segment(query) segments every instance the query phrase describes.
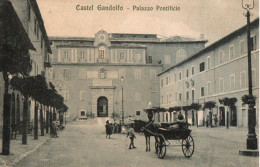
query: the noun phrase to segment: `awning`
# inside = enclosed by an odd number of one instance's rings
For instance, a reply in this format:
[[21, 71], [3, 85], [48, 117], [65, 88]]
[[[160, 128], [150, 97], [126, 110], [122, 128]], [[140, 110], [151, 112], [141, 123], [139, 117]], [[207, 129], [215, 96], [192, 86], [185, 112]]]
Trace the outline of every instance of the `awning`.
[[5, 0], [0, 2], [0, 40], [4, 40], [5, 39], [9, 42], [13, 43], [21, 49], [26, 50], [36, 50], [33, 45], [30, 39], [21, 22], [10, 1]]

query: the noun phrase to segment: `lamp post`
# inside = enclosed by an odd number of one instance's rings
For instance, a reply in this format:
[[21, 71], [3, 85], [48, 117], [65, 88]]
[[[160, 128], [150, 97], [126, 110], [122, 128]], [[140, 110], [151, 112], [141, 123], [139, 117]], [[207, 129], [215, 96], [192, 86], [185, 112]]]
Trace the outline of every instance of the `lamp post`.
[[251, 59], [251, 49], [250, 30], [250, 10], [254, 8], [254, 0], [251, 0], [251, 3], [247, 1], [245, 2], [242, 0], [242, 7], [247, 11], [245, 15], [247, 18], [247, 38], [248, 56], [248, 80], [249, 92], [249, 96], [248, 103], [249, 101], [248, 118], [248, 126], [247, 145], [247, 149], [251, 150], [255, 150], [258, 148], [257, 144], [257, 140], [255, 131], [256, 121], [256, 112], [254, 108], [255, 102], [252, 91], [252, 78]]
[[124, 125], [124, 106], [123, 103], [124, 105], [123, 100], [123, 83], [124, 79], [122, 75], [121, 79], [122, 91], [122, 125]]

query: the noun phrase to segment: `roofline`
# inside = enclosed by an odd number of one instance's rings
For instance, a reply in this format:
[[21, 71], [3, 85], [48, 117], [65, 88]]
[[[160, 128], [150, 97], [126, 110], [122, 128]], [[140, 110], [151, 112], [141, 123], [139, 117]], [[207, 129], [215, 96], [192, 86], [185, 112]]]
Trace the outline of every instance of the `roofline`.
[[149, 34], [137, 33], [109, 33], [107, 34], [114, 35], [153, 35], [154, 36], [155, 35], [157, 37], [158, 34]]
[[45, 46], [47, 47], [48, 53], [52, 53], [51, 48], [49, 42], [48, 36], [44, 25], [44, 21], [43, 21], [39, 7], [36, 1], [37, 0], [29, 0], [30, 3], [33, 7], [32, 8], [34, 11], [38, 21], [43, 37], [45, 42]]
[[[240, 34], [245, 31], [246, 31], [247, 27], [247, 25], [245, 25], [240, 28], [232, 32], [226, 36], [213, 43], [207, 47], [190, 57], [179, 63], [173, 66], [158, 74], [157, 76], [159, 76], [169, 71], [174, 68], [183, 64], [197, 57], [198, 57], [207, 52], [213, 50], [220, 45], [229, 41], [234, 37]], [[258, 18], [254, 20], [250, 23], [251, 28], [257, 26], [259, 26], [259, 18]]]
[[[185, 41], [160, 41], [160, 38], [147, 39], [145, 38], [141, 39], [141, 38], [135, 40], [133, 39], [123, 39], [111, 37], [110, 40], [112, 42], [134, 42], [151, 43], [193, 43], [197, 42], [202, 43], [206, 43], [209, 41], [207, 40], [203, 40]], [[49, 39], [51, 41], [60, 41], [64, 40], [73, 41], [83, 41], [94, 42], [95, 40], [95, 38], [91, 37], [73, 37], [55, 36], [50, 36]]]

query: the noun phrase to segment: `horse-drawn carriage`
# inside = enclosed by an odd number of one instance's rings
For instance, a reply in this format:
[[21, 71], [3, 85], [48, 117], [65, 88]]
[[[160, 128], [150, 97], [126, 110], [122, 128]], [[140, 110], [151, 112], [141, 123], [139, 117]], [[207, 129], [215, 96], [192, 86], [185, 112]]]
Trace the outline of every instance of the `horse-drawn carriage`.
[[[190, 157], [193, 155], [195, 146], [194, 141], [191, 135], [191, 130], [187, 126], [191, 125], [184, 121], [180, 121], [173, 123], [165, 123], [160, 125], [158, 124], [153, 123], [152, 119], [154, 110], [152, 109], [145, 109], [145, 111], [148, 115], [149, 121], [147, 125], [143, 127], [143, 131], [145, 135], [146, 139], [146, 146], [149, 144], [149, 147], [148, 152], [150, 149], [150, 135], [155, 137], [155, 148], [157, 156], [161, 159], [165, 157], [166, 153], [166, 147], [169, 146], [180, 146], [182, 147], [182, 151], [185, 157]], [[179, 145], [171, 145], [169, 141], [170, 140], [174, 140], [178, 141]], [[149, 139], [149, 143], [147, 143], [147, 142]], [[148, 140], [147, 138], [148, 136], [149, 138]], [[146, 147], [146, 151], [147, 151], [147, 147]]]

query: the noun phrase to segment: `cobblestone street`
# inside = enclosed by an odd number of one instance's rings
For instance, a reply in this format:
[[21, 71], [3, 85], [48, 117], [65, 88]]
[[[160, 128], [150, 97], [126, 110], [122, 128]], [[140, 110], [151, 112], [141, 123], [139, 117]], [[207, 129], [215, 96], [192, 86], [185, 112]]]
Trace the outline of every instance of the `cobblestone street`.
[[[167, 147], [167, 152], [164, 159], [159, 159], [155, 153], [154, 142], [153, 137], [151, 140], [151, 152], [145, 152], [145, 137], [142, 135], [137, 135], [136, 144], [137, 149], [128, 150], [129, 139], [123, 134], [113, 134], [111, 139], [105, 139], [105, 129], [103, 121], [97, 120], [93, 120], [74, 122], [66, 126], [66, 130], [59, 134], [59, 138], [52, 138], [49, 140], [34, 153], [21, 161], [15, 166], [20, 167], [32, 167], [36, 166], [41, 167], [65, 166], [72, 167], [94, 167], [109, 166], [113, 167], [122, 166], [141, 166], [151, 166], [155, 167], [168, 166], [198, 166], [202, 167], [217, 166], [227, 167], [248, 166], [254, 167], [258, 166], [258, 158], [252, 157], [247, 157], [239, 155], [239, 150], [245, 148], [247, 129], [235, 128], [226, 129], [222, 127], [214, 128], [196, 127], [192, 127], [192, 135], [195, 141], [195, 151], [193, 156], [189, 159], [184, 156], [181, 150], [181, 147]], [[174, 144], [172, 140], [170, 144]]]

